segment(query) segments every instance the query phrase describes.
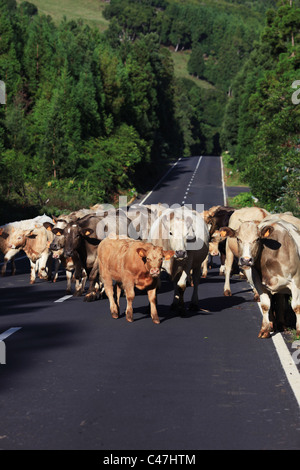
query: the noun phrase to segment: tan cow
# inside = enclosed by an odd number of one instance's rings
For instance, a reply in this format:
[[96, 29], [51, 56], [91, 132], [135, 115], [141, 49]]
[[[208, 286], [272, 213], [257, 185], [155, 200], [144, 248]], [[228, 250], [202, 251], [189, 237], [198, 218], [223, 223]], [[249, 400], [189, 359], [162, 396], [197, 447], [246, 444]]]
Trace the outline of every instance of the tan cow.
[[38, 270], [38, 274], [41, 279], [51, 279], [51, 266], [48, 267], [48, 274], [46, 271], [48, 262], [51, 257], [51, 253], [49, 246], [53, 238], [52, 232], [45, 229], [43, 225], [36, 224], [36, 226], [32, 229], [21, 229], [23, 228], [14, 229], [7, 239], [8, 245], [10, 249], [22, 249], [30, 260], [30, 284], [34, 284], [36, 277], [36, 273]]
[[[247, 207], [235, 211], [231, 216], [229, 220], [228, 227], [236, 232], [244, 222], [250, 222], [257, 225], [266, 217], [271, 214], [264, 209], [255, 207]], [[225, 275], [224, 294], [226, 296], [231, 296], [230, 279], [231, 272], [235, 256], [239, 257], [238, 238], [240, 237], [231, 237], [227, 227], [222, 227], [220, 230], [222, 236], [228, 236], [226, 243]], [[251, 270], [245, 270], [245, 264], [243, 264], [243, 269], [249, 283], [253, 286], [253, 283], [251, 277]], [[247, 236], [247, 230], [245, 227], [241, 230], [245, 230], [245, 236]], [[258, 301], [257, 294], [254, 289], [256, 298]]]
[[[98, 257], [100, 277], [104, 285], [105, 291], [110, 303], [110, 310], [113, 318], [118, 318], [119, 314], [119, 301], [121, 290], [123, 287], [127, 299], [126, 318], [129, 322], [133, 322], [133, 310], [132, 303], [135, 296], [134, 288], [147, 291], [150, 307], [152, 321], [157, 324], [160, 322], [157, 312], [156, 301], [156, 292], [158, 281], [160, 275], [163, 259], [169, 259], [174, 255], [174, 251], [165, 251], [161, 248], [145, 242], [133, 240], [128, 238], [106, 238], [98, 245]], [[116, 281], [117, 289], [117, 303], [114, 301], [113, 280]]]
[[7, 264], [10, 260], [12, 267], [12, 274], [15, 274], [16, 270], [15, 263], [14, 259], [17, 253], [21, 251], [22, 247], [14, 248], [10, 248], [9, 236], [17, 229], [29, 230], [34, 228], [36, 224], [40, 224], [47, 220], [50, 221], [52, 220], [44, 214], [31, 219], [20, 220], [8, 223], [0, 227], [0, 250], [4, 256], [4, 262], [1, 271], [1, 275], [4, 276], [6, 272]]
[[[234, 239], [238, 240], [238, 253], [241, 266], [252, 273], [251, 277], [255, 288], [258, 293], [263, 316], [262, 325], [259, 334], [259, 338], [265, 338], [270, 336], [273, 325], [270, 319], [271, 296], [275, 294], [291, 294], [292, 299], [291, 306], [296, 315], [296, 325], [297, 335], [300, 336], [300, 220], [289, 214], [275, 214], [267, 217], [259, 224], [252, 222], [244, 222], [237, 230], [227, 229], [227, 234]], [[284, 323], [282, 318], [278, 317], [277, 322]]]

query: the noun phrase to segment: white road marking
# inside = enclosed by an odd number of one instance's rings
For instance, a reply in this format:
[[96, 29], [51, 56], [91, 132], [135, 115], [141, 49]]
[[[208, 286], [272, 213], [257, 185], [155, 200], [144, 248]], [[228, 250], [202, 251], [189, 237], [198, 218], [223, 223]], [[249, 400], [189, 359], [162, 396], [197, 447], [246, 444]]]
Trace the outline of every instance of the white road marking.
[[143, 204], [150, 196], [153, 192], [159, 185], [167, 176], [175, 167], [181, 159], [181, 156], [172, 166], [158, 182], [153, 188], [143, 199], [140, 203], [141, 204]]
[[222, 156], [220, 156], [221, 168], [221, 177], [222, 181], [223, 195], [224, 204], [226, 207], [227, 203], [227, 194], [225, 185], [224, 174], [224, 170]]
[[[276, 334], [271, 336], [274, 345], [282, 366], [287, 378], [296, 399], [299, 407], [300, 407], [300, 374], [298, 368], [294, 362], [290, 352], [280, 332]], [[262, 310], [260, 305], [258, 302], [258, 306], [262, 315]]]
[[23, 327], [14, 327], [10, 328], [1, 334], [0, 335], [0, 341], [3, 341], [4, 340], [11, 335], [22, 328]]
[[74, 296], [72, 295], [68, 295], [64, 296], [53, 302], [63, 302], [68, 299]]
[[197, 163], [196, 167], [190, 180], [186, 190], [185, 194], [183, 198], [182, 205], [185, 204], [185, 201], [189, 192], [191, 185], [198, 169], [201, 161], [203, 157], [204, 156], [200, 156]]

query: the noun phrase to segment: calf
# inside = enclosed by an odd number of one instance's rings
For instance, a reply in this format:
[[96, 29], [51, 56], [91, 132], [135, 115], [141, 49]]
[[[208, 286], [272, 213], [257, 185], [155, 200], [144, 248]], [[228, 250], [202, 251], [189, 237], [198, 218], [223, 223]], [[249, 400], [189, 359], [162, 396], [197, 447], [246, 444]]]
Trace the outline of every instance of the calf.
[[[122, 287], [124, 289], [127, 301], [126, 316], [127, 321], [133, 322], [133, 309], [132, 305], [135, 294], [135, 287], [141, 290], [146, 290], [150, 304], [150, 309], [152, 321], [156, 324], [160, 323], [157, 311], [156, 302], [156, 291], [163, 260], [167, 260], [173, 257], [174, 251], [169, 250], [165, 251], [160, 247], [155, 246], [151, 244], [126, 238], [106, 238], [100, 244], [98, 248], [98, 258], [100, 277], [104, 285], [105, 292], [109, 300], [111, 314], [113, 318], [118, 318], [119, 314], [119, 299]], [[113, 281], [116, 281], [117, 291], [117, 302], [114, 301]]]

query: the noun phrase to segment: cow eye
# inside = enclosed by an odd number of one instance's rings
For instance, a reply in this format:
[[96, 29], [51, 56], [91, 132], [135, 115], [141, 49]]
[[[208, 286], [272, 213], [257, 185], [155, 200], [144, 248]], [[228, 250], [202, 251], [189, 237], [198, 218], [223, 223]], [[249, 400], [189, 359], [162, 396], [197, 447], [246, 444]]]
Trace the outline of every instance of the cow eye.
[[172, 236], [173, 234], [170, 230], [169, 234]]
[[242, 241], [238, 238], [237, 237], [237, 242], [240, 243]]

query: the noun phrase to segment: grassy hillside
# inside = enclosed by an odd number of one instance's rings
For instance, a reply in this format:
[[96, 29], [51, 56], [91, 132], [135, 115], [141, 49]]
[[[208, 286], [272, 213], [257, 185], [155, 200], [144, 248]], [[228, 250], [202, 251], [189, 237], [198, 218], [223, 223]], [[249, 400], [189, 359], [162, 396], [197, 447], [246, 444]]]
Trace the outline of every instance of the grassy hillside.
[[187, 78], [193, 81], [197, 85], [202, 88], [207, 89], [214, 89], [215, 87], [211, 84], [205, 80], [199, 79], [189, 74], [187, 68], [188, 61], [190, 56], [191, 52], [190, 50], [176, 52], [170, 48], [171, 53], [174, 64], [174, 68], [176, 77], [181, 78]]
[[[102, 15], [102, 11], [106, 4], [105, 0], [53, 0], [33, 0], [31, 3], [35, 4], [41, 14], [50, 15], [58, 24], [65, 15], [68, 20], [77, 20], [81, 19], [90, 25], [98, 28], [102, 31], [107, 28], [108, 22]], [[23, 0], [17, 0], [18, 4]]]

